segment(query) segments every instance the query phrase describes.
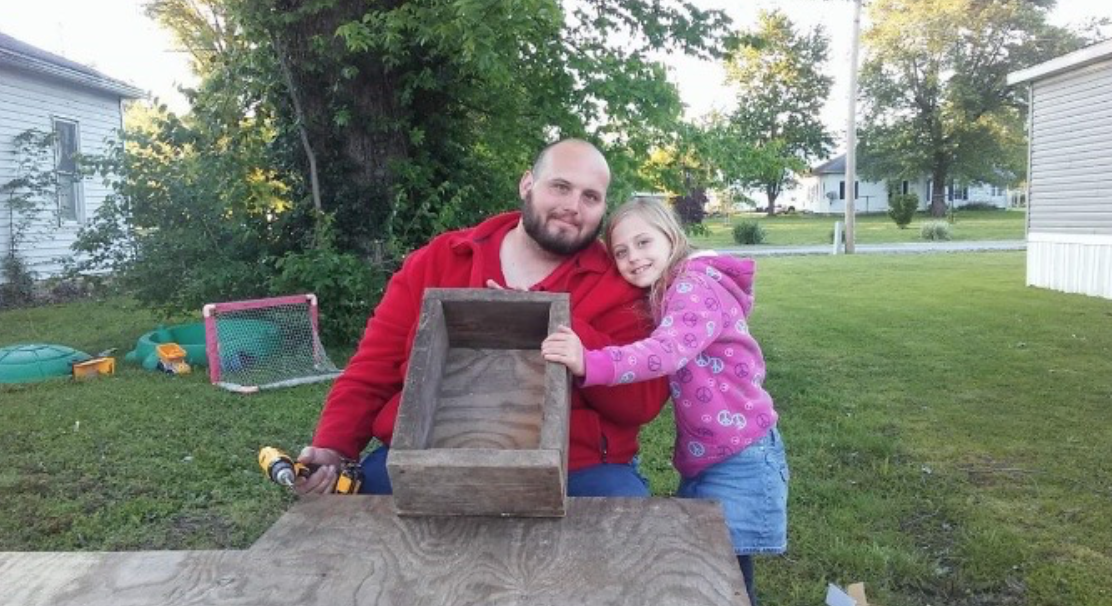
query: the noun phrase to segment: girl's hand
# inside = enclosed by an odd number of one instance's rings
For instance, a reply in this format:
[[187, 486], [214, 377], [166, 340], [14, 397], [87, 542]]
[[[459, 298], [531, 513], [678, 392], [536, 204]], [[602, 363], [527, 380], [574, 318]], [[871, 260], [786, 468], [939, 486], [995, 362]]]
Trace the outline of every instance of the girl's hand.
[[584, 353], [581, 341], [574, 331], [565, 326], [559, 326], [556, 332], [549, 335], [542, 344], [541, 349], [546, 361], [564, 364], [577, 378], [585, 375]]
[[521, 292], [528, 292], [528, 289], [524, 288], [510, 287], [505, 287], [501, 285], [491, 278], [486, 281], [486, 286], [491, 289], [500, 290], [507, 290]]

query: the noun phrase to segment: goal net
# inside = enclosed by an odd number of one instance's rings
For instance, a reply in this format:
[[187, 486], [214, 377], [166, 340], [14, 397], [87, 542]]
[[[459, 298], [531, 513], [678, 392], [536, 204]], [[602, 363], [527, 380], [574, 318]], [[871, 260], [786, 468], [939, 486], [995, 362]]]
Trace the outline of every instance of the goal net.
[[214, 384], [229, 390], [244, 393], [329, 380], [339, 375], [340, 371], [328, 357], [319, 337], [317, 300], [314, 294], [210, 304], [203, 307], [210, 380]]

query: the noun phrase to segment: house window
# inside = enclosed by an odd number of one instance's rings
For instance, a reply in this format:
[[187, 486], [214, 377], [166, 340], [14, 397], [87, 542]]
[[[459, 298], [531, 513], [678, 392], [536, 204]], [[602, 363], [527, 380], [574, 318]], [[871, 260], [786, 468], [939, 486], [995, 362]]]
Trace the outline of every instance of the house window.
[[968, 200], [968, 186], [959, 185], [956, 181], [950, 181], [948, 196], [949, 201], [956, 201], [954, 200], [963, 201]]
[[[845, 197], [845, 180], [839, 182], [839, 199], [844, 201]], [[854, 181], [854, 200], [861, 196], [859, 196], [859, 181]]]
[[83, 204], [81, 188], [81, 179], [77, 172], [76, 159], [79, 147], [78, 140], [78, 126], [76, 122], [60, 120], [54, 120], [54, 126], [57, 188], [59, 221], [64, 222], [75, 222], [79, 221]]
[[901, 194], [905, 195], [909, 193], [910, 189], [910, 182], [907, 180], [903, 180], [901, 186]]
[[1002, 197], [1005, 193], [1004, 188], [1000, 187], [994, 184], [991, 189], [991, 195], [994, 197]]

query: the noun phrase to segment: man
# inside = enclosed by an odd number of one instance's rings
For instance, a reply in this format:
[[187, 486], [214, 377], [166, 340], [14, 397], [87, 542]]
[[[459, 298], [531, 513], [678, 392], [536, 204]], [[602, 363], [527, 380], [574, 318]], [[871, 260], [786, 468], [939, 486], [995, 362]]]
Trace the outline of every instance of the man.
[[[585, 141], [568, 139], [546, 147], [518, 183], [523, 210], [495, 216], [474, 227], [444, 234], [410, 255], [391, 280], [367, 327], [358, 349], [327, 398], [311, 447], [302, 451], [299, 462], [321, 466], [310, 477], [299, 479], [295, 487], [302, 494], [327, 492], [334, 483], [341, 457], [356, 458], [373, 436], [388, 445], [391, 440], [424, 290], [428, 287], [499, 287], [570, 294], [573, 328], [589, 349], [635, 341], [649, 334], [643, 294], [620, 277], [597, 237], [606, 208], [606, 192], [610, 179], [609, 166], [599, 150]], [[648, 496], [647, 486], [635, 468], [639, 428], [657, 416], [667, 396], [667, 385], [663, 380], [616, 387], [573, 388], [571, 399], [568, 494], [575, 496]], [[362, 462], [365, 477], [362, 493], [389, 494], [391, 489], [385, 467], [387, 445], [369, 454]]]

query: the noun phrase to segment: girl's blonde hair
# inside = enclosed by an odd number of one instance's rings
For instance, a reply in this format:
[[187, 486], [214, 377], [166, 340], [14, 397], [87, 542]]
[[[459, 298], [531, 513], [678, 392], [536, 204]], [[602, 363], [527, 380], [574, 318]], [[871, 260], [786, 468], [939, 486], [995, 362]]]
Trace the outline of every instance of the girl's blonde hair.
[[624, 219], [631, 216], [639, 217], [651, 226], [659, 230], [668, 240], [671, 246], [671, 254], [667, 261], [667, 266], [659, 279], [650, 286], [649, 293], [650, 309], [655, 320], [659, 320], [662, 312], [664, 295], [681, 268], [682, 262], [695, 251], [675, 214], [663, 203], [654, 199], [645, 197], [635, 197], [623, 204], [611, 213], [606, 230], [605, 239], [608, 250], [613, 251], [613, 230]]

